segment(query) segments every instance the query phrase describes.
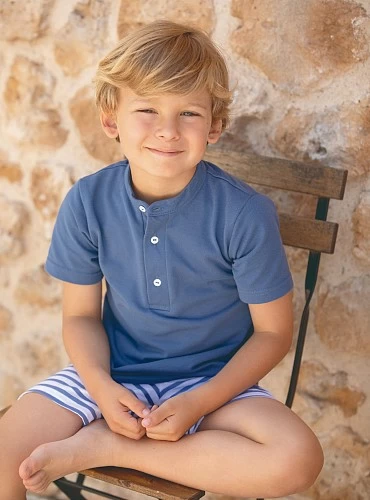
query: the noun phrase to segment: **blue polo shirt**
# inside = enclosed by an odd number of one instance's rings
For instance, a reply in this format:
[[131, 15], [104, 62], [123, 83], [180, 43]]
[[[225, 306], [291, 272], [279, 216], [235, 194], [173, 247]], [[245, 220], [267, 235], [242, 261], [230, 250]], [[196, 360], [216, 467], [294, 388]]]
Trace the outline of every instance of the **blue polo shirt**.
[[60, 280], [78, 284], [94, 284], [105, 278], [107, 287], [103, 310], [103, 323], [109, 339], [111, 354], [111, 372], [115, 381], [137, 383], [163, 382], [186, 377], [213, 376], [222, 368], [253, 333], [248, 304], [269, 302], [286, 294], [292, 287], [292, 280], [281, 241], [276, 210], [272, 201], [211, 163], [200, 161], [191, 181], [178, 196], [148, 204], [136, 198], [132, 190], [130, 168], [127, 161], [121, 161], [81, 179], [72, 187], [62, 204], [58, 215], [46, 264], [47, 272]]

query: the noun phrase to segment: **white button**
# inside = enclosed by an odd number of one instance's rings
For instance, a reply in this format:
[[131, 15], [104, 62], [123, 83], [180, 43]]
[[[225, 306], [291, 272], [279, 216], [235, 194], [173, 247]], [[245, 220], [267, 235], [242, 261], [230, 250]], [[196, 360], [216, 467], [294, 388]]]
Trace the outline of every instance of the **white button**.
[[144, 213], [146, 212], [146, 210], [144, 206], [140, 205], [139, 208], [140, 211]]
[[153, 282], [154, 286], [158, 287], [161, 286], [161, 280], [159, 279], [155, 279]]
[[157, 244], [159, 240], [158, 237], [154, 236], [151, 238], [151, 243], [155, 245], [156, 244]]

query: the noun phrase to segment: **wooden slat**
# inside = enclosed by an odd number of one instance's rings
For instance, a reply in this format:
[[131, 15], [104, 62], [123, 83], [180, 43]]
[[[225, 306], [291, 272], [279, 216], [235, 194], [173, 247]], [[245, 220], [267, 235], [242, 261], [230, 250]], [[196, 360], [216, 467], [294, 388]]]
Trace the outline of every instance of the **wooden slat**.
[[111, 467], [102, 467], [80, 471], [84, 475], [107, 482], [114, 485], [123, 487], [133, 491], [151, 496], [163, 500], [197, 500], [206, 494], [204, 491], [191, 488], [149, 475], [135, 470]]
[[321, 252], [332, 254], [334, 251], [338, 228], [338, 224], [330, 222], [311, 219], [299, 216], [294, 216], [281, 213], [279, 215], [281, 236], [284, 244], [290, 246], [307, 249], [312, 251]]
[[236, 176], [248, 183], [291, 191], [309, 194], [326, 198], [343, 199], [345, 186], [347, 177], [347, 171], [319, 165], [312, 163], [297, 162], [278, 158], [273, 158], [247, 153], [242, 153], [224, 149], [220, 149], [209, 147], [205, 156], [205, 160], [214, 163], [231, 174]]

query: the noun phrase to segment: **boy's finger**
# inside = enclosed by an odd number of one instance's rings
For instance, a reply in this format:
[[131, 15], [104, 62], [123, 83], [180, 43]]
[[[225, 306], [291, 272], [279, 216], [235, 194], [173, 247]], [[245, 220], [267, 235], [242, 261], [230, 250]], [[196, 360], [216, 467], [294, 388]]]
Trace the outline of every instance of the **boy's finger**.
[[165, 420], [156, 425], [151, 426], [145, 431], [149, 438], [151, 435], [162, 436], [166, 436], [169, 432], [169, 421]]
[[143, 419], [142, 424], [145, 427], [153, 427], [158, 425], [164, 421], [167, 418], [171, 416], [166, 406], [166, 404], [163, 404], [163, 405], [157, 408], [151, 412], [149, 416], [147, 416]]
[[148, 438], [159, 441], [170, 441], [170, 440], [167, 435], [160, 435], [152, 433], [147, 432], [147, 434], [146, 434]]
[[120, 399], [121, 404], [125, 405], [126, 406], [133, 412], [140, 417], [144, 417], [150, 413], [150, 409], [141, 401], [137, 398], [132, 393], [128, 392], [126, 395], [121, 398]]
[[137, 419], [127, 413], [126, 414], [126, 415], [120, 426], [123, 434], [133, 439], [142, 437], [145, 433], [145, 430], [141, 424], [141, 419]]
[[177, 431], [172, 426], [167, 420], [166, 420], [156, 426], [146, 429], [146, 436], [151, 439], [163, 441], [177, 441], [181, 438], [184, 433]]
[[135, 431], [131, 431], [127, 429], [123, 428], [122, 429], [120, 433], [120, 434], [125, 436], [131, 439], [138, 440], [142, 438], [145, 434], [145, 430], [142, 426], [141, 430]]
[[[144, 425], [142, 424], [143, 420], [145, 417], [143, 418], [140, 418], [139, 416], [138, 421], [142, 427], [143, 428], [145, 429]], [[159, 406], [157, 405], [153, 405], [150, 410], [150, 412], [152, 412], [156, 410]]]

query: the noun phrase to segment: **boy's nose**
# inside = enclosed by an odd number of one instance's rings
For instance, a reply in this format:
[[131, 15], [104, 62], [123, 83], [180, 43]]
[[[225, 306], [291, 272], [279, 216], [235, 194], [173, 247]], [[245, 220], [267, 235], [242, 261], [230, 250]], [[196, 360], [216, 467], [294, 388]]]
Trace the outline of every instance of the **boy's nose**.
[[156, 132], [156, 136], [161, 139], [163, 140], [163, 139], [167, 141], [174, 140], [178, 139], [180, 136], [178, 125], [176, 120], [161, 120], [161, 121], [158, 125]]

